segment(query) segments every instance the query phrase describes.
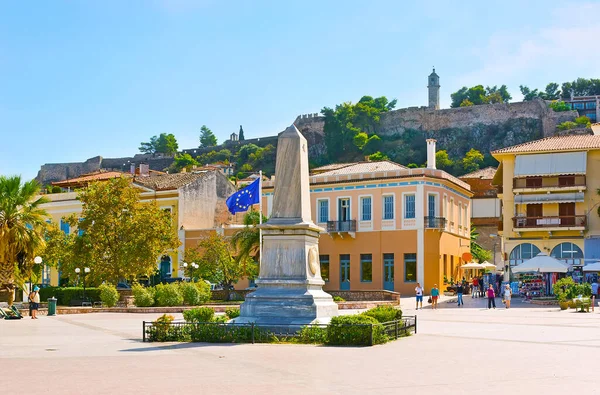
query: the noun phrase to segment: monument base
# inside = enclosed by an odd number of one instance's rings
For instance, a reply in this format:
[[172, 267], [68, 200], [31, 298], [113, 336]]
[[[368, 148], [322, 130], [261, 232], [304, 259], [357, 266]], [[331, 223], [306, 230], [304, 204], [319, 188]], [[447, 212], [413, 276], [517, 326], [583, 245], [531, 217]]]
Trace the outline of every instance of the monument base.
[[259, 284], [257, 291], [247, 295], [245, 301], [240, 308], [240, 316], [235, 319], [235, 323], [255, 323], [259, 325], [303, 325], [319, 323], [328, 324], [332, 317], [338, 315], [338, 305], [333, 301], [332, 296], [323, 291], [320, 286], [309, 285], [304, 281], [301, 287], [297, 284], [286, 286], [281, 283], [274, 287], [270, 287], [266, 284]]

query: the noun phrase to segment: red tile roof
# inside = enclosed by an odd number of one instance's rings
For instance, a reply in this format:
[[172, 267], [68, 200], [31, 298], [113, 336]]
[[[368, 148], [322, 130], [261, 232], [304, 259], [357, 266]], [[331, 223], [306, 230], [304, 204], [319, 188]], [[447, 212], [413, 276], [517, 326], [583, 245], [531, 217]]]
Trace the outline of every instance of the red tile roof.
[[458, 178], [463, 179], [474, 179], [472, 178], [481, 179], [493, 179], [497, 169], [491, 166], [486, 168], [482, 169], [463, 175]]
[[139, 176], [134, 179], [134, 183], [156, 191], [173, 190], [188, 184], [206, 175], [210, 171], [199, 171], [201, 172], [184, 173], [164, 174], [152, 176], [140, 177]]
[[339, 168], [317, 174], [320, 176], [329, 176], [344, 175], [362, 173], [368, 173], [382, 171], [392, 171], [408, 169], [406, 167], [391, 161], [369, 161], [367, 162], [363, 162], [351, 163]]
[[116, 171], [100, 171], [92, 173], [84, 174], [78, 177], [57, 182], [53, 182], [52, 185], [61, 187], [65, 188], [82, 186], [95, 181], [103, 181], [115, 178], [126, 177], [130, 177], [130, 174]]

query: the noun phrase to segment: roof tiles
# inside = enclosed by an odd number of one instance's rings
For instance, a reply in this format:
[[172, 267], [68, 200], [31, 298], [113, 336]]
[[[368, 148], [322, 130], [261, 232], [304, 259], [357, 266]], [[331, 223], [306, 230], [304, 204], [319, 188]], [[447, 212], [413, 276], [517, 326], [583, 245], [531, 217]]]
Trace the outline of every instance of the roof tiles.
[[392, 171], [408, 169], [406, 167], [390, 161], [378, 161], [376, 162], [359, 162], [355, 163], [347, 164], [347, 166], [342, 167], [329, 171], [318, 174], [320, 176], [332, 176], [374, 172], [381, 171]]
[[574, 151], [579, 150], [600, 149], [600, 135], [567, 135], [563, 136], [554, 136], [509, 147], [500, 149], [492, 152], [492, 154], [523, 153], [534, 152]]
[[135, 177], [134, 183], [157, 191], [168, 190], [174, 190], [193, 182], [207, 174], [206, 170], [201, 172], [165, 174], [145, 177]]

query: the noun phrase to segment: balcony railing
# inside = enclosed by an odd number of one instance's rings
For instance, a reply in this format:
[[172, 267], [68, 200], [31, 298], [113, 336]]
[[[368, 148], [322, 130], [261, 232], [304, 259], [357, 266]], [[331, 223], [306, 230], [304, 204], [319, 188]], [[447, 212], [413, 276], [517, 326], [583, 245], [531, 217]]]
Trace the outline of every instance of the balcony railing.
[[526, 178], [517, 178], [513, 179], [513, 189], [526, 189], [561, 188], [570, 189], [586, 187], [586, 175], [575, 175], [577, 176], [557, 177], [552, 177]]
[[446, 226], [446, 219], [442, 217], [424, 217], [424, 224], [425, 228], [438, 229], [444, 229]]
[[566, 227], [586, 227], [586, 215], [576, 215], [574, 216], [557, 216], [551, 217], [547, 216], [541, 217], [514, 217], [513, 220], [514, 228], [543, 228]]
[[330, 232], [356, 232], [356, 220], [349, 220], [347, 221], [328, 221], [327, 224], [327, 231]]

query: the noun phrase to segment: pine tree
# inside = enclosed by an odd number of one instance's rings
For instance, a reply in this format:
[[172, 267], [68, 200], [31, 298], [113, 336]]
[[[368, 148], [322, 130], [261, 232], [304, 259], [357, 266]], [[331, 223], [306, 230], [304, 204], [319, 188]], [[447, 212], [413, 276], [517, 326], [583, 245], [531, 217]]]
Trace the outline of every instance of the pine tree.
[[241, 141], [245, 140], [244, 133], [242, 126], [243, 125], [240, 125], [239, 136], [239, 140]]

